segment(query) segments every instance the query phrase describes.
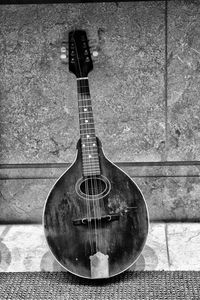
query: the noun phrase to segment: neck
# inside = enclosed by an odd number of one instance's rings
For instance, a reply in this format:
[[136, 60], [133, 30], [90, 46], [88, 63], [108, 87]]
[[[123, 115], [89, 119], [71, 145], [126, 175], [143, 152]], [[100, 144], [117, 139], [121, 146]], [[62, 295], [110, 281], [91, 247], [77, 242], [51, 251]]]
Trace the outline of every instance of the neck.
[[82, 78], [77, 78], [77, 82], [78, 102], [79, 114], [80, 136], [81, 138], [82, 160], [83, 176], [96, 175], [100, 175], [100, 169], [98, 151], [96, 138], [95, 131], [94, 120], [93, 116], [92, 105], [89, 88], [89, 82], [87, 77]]

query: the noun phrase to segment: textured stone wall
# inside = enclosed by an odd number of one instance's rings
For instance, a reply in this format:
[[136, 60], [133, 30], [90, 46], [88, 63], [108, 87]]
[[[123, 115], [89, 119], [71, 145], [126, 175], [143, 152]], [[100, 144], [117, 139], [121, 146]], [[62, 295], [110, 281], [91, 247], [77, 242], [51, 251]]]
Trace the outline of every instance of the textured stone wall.
[[1, 142], [1, 162], [17, 163], [73, 161], [76, 142], [79, 136], [76, 91], [76, 78], [68, 70], [68, 66], [60, 64], [60, 46], [68, 31], [75, 28], [85, 28], [88, 32], [89, 36], [97, 40], [100, 54], [98, 61], [89, 76], [95, 116], [97, 134], [102, 140], [106, 154], [111, 158], [115, 160], [129, 161], [160, 160], [162, 155], [159, 146], [164, 137], [163, 73], [164, 67], [164, 3], [149, 2], [144, 3], [105, 3], [37, 5], [11, 6], [1, 7], [1, 74], [1, 129], [2, 133]]
[[[164, 1], [147, 1], [107, 3], [87, 3], [36, 5], [0, 5], [0, 119], [1, 141], [0, 145], [1, 181], [0, 208], [2, 212], [0, 222], [40, 222], [45, 198], [52, 184], [64, 169], [55, 164], [72, 162], [75, 155], [75, 148], [79, 135], [75, 76], [68, 71], [68, 66], [60, 63], [60, 47], [62, 40], [66, 38], [69, 30], [76, 28], [86, 29], [90, 38], [96, 40], [96, 45], [99, 51], [99, 57], [94, 63], [94, 69], [89, 75], [89, 79], [97, 134], [101, 140], [106, 154], [110, 160], [117, 162], [141, 162], [142, 167], [128, 167], [124, 168], [135, 180], [142, 190], [149, 206], [151, 220], [199, 220], [199, 165], [191, 162], [200, 158], [200, 147], [199, 120], [200, 114], [199, 101], [200, 23], [199, 19], [200, 5], [199, 1], [168, 1], [167, 9]], [[45, 165], [33, 169], [31, 163], [55, 163], [54, 167], [47, 169]], [[25, 168], [10, 169], [3, 164], [27, 164]], [[174, 166], [165, 166], [163, 162], [174, 161]], [[151, 166], [146, 162], [157, 162], [157, 166]]]

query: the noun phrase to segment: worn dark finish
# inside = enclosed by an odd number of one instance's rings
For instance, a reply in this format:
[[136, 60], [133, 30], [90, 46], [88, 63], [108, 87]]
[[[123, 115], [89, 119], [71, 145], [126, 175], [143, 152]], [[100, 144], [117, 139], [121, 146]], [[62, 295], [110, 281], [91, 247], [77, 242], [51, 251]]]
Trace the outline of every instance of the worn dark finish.
[[[76, 192], [75, 187], [78, 180], [82, 177], [81, 158], [81, 144], [79, 140], [77, 147], [78, 151], [76, 160], [73, 164], [56, 183], [49, 195], [45, 206], [44, 215], [44, 225], [46, 238], [50, 248], [56, 259], [69, 271], [79, 276], [90, 278], [90, 261], [89, 257], [98, 251], [109, 256], [109, 277], [113, 276], [127, 269], [137, 259], [143, 248], [147, 236], [148, 228], [148, 215], [146, 205], [141, 192], [131, 178], [113, 164], [104, 156], [101, 146], [98, 146], [99, 152], [99, 158], [101, 169], [101, 174], [107, 178], [111, 184], [111, 189], [109, 195], [99, 200], [86, 200], [80, 197]], [[94, 225], [78, 225], [73, 224], [73, 220], [95, 217], [97, 210], [100, 211], [100, 216], [111, 215], [118, 215], [120, 219], [107, 222], [96, 222], [96, 230]], [[87, 201], [89, 201], [90, 209], [90, 215], [86, 214], [88, 210]]]
[[122, 272], [132, 265], [142, 251], [146, 239], [148, 228], [148, 216], [145, 202], [140, 191], [134, 182], [104, 156], [100, 141], [96, 138], [92, 106], [87, 75], [93, 68], [86, 32], [82, 30], [75, 30], [69, 33], [69, 70], [76, 75], [79, 113], [80, 139], [77, 145], [77, 157], [73, 165], [62, 175], [53, 188], [47, 200], [44, 213], [44, 225], [47, 241], [54, 256], [67, 270], [79, 276], [87, 278], [101, 278], [110, 277]]

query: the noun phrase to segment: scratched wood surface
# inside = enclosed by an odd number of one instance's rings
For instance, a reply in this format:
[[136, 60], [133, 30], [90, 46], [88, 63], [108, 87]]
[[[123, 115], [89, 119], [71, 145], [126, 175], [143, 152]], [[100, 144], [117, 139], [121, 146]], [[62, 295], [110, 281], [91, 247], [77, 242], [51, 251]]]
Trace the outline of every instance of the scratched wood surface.
[[[107, 178], [111, 185], [109, 194], [101, 200], [83, 200], [77, 195], [76, 186], [77, 181], [82, 177], [81, 160], [81, 151], [79, 142], [77, 159], [71, 167], [57, 182], [50, 193], [46, 203], [44, 214], [44, 224], [47, 241], [56, 259], [65, 267], [72, 272], [84, 277], [90, 278], [90, 262], [89, 257], [99, 251], [109, 257], [109, 276], [113, 276], [128, 268], [135, 261], [142, 250], [146, 240], [148, 229], [148, 214], [145, 202], [139, 189], [131, 179], [127, 175], [106, 159], [102, 151], [101, 146], [99, 146], [99, 154], [101, 170], [101, 174]], [[88, 226], [81, 224], [74, 226], [73, 221], [77, 219], [81, 219], [96, 218], [95, 224]], [[110, 222], [101, 223], [97, 218], [107, 215], [116, 215], [120, 218]]]
[[[0, 225], [0, 253], [1, 257], [0, 266], [0, 271], [13, 272], [22, 271], [20, 272], [31, 271], [65, 271], [52, 255], [48, 247], [45, 239], [43, 227], [40, 225], [32, 225]], [[151, 223], [148, 239], [145, 247], [140, 257], [131, 269], [142, 270], [160, 270], [164, 269], [168, 271], [169, 267], [167, 257], [165, 230], [165, 225], [160, 223], [155, 224]]]
[[[200, 236], [199, 238], [200, 227], [200, 223], [170, 223], [166, 224], [162, 223], [151, 223], [147, 242], [141, 256], [130, 270], [200, 270], [199, 256], [200, 246]], [[0, 265], [0, 272], [15, 272], [19, 271], [23, 272], [28, 271], [65, 271], [55, 260], [48, 248], [45, 239], [43, 229], [41, 225], [0, 225], [0, 254], [1, 258]]]

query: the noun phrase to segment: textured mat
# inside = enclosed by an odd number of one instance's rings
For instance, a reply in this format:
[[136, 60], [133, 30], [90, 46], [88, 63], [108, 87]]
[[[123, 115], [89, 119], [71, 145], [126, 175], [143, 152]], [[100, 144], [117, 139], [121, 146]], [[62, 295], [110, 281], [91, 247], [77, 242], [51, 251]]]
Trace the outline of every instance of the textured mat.
[[101, 299], [106, 300], [112, 299], [135, 300], [158, 300], [163, 299], [172, 300], [179, 300], [188, 299], [193, 300], [200, 299], [200, 272], [190, 271], [185, 272], [177, 271], [138, 271], [136, 272], [126, 272], [119, 276], [107, 280], [91, 281], [79, 278], [69, 274], [70, 273], [59, 272], [47, 273], [43, 272], [33, 273], [0, 273], [0, 299], [3, 300], [11, 299], [16, 300], [47, 300], [73, 300], [77, 299], [84, 300], [97, 300]]

